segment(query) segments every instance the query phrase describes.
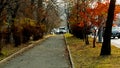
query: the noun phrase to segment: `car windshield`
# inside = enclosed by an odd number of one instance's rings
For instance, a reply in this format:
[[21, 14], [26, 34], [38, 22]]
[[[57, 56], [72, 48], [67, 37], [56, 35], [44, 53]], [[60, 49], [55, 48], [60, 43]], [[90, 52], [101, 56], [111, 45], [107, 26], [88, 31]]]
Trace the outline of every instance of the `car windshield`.
[[65, 30], [65, 28], [64, 28], [60, 28], [58, 29]]
[[119, 31], [120, 29], [120, 28], [116, 27], [112, 27], [112, 31]]

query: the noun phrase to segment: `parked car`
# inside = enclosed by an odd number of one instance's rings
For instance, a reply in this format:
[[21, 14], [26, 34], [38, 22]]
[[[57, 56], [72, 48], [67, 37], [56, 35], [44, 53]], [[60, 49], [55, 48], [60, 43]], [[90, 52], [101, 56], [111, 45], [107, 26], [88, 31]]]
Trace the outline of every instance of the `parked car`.
[[63, 27], [55, 28], [50, 32], [53, 34], [63, 34], [67, 32], [67, 28], [62, 26]]
[[59, 34], [59, 29], [57, 28], [55, 28], [51, 30], [51, 34]]
[[59, 27], [59, 34], [63, 34], [67, 32], [67, 31], [66, 27]]
[[111, 37], [113, 38], [117, 37], [120, 38], [120, 28], [118, 27], [112, 27], [112, 32]]
[[60, 32], [59, 28], [56, 28], [55, 33], [55, 34], [59, 34]]

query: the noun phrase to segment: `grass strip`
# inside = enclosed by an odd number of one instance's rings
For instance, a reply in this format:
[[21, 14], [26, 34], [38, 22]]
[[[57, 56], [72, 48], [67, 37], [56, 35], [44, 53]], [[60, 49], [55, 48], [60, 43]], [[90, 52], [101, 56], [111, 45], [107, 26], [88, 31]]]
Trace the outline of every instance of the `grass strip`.
[[120, 68], [120, 48], [114, 47], [116, 46], [111, 46], [111, 52], [112, 54], [108, 56], [100, 56], [101, 45], [103, 44], [99, 43], [96, 43], [96, 47], [94, 49], [93, 47], [92, 40], [94, 39], [90, 38], [89, 39], [90, 44], [89, 45], [85, 45], [83, 40], [77, 38], [70, 34], [65, 34], [66, 39], [67, 43], [67, 47], [68, 45], [71, 52], [71, 55], [73, 60], [72, 60], [74, 63], [75, 68]]

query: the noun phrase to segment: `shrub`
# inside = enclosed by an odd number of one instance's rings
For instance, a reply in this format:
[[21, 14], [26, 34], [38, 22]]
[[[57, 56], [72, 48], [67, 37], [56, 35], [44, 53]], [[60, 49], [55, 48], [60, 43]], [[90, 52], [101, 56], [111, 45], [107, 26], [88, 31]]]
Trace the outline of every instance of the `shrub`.
[[[5, 24], [5, 26], [0, 27], [0, 42], [1, 43], [1, 41], [3, 44], [2, 40], [4, 40], [4, 42], [9, 43], [11, 36], [12, 33], [13, 40], [12, 41], [16, 44], [13, 46], [17, 47], [22, 43], [27, 43], [30, 39], [30, 37], [33, 37], [33, 40], [37, 40], [41, 38], [43, 38], [44, 33], [46, 30], [46, 29], [45, 25], [37, 23], [33, 20], [29, 19], [20, 19], [22, 20], [15, 19], [14, 23], [11, 25], [11, 28], [8, 28], [8, 25]], [[1, 44], [0, 44], [0, 49], [1, 48]]]
[[20, 45], [22, 41], [22, 31], [23, 29], [21, 25], [19, 24], [13, 24], [11, 28], [12, 33], [14, 42], [15, 43], [15, 47], [19, 47], [17, 46]]
[[[71, 33], [78, 38], [83, 39], [84, 39], [84, 33], [86, 32], [87, 36], [88, 35], [91, 33], [91, 29], [90, 31], [91, 27], [89, 26], [87, 27], [82, 27], [78, 26], [78, 24], [74, 24], [70, 26], [71, 28]], [[85, 32], [85, 28], [86, 28], [86, 31]]]
[[73, 24], [72, 26], [71, 24], [71, 33], [78, 38], [83, 39], [84, 38], [83, 35], [83, 28], [78, 26], [77, 24]]
[[38, 25], [34, 27], [33, 32], [33, 40], [37, 40], [41, 38], [43, 38], [44, 33], [45, 29], [44, 31], [45, 27], [44, 29], [41, 25]]

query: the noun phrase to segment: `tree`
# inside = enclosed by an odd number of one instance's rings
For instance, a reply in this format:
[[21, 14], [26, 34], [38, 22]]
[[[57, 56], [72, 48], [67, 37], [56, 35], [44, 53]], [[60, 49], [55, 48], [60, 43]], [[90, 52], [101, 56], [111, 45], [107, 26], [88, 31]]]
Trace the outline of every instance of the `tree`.
[[3, 21], [6, 20], [6, 13], [5, 9], [8, 4], [10, 1], [11, 0], [0, 0], [0, 55], [2, 55], [1, 50], [2, 52], [2, 47], [3, 47], [2, 43], [5, 43], [1, 40], [3, 40], [3, 34], [4, 36], [3, 31], [4, 27], [2, 30], [3, 25]]
[[[102, 39], [103, 29], [107, 15], [108, 3], [106, 3], [96, 2], [96, 5], [98, 5], [94, 7], [91, 9], [92, 10], [88, 12], [92, 15], [90, 15], [91, 17], [91, 19], [90, 19], [93, 26], [96, 27], [97, 27], [97, 28], [96, 30], [95, 28], [93, 33], [94, 33], [93, 43], [93, 47], [95, 47], [96, 39], [98, 35], [98, 42], [102, 42]], [[98, 28], [98, 31], [97, 33], [97, 30]]]
[[70, 18], [69, 22], [70, 20], [70, 25], [75, 24], [77, 24], [81, 29], [81, 27], [84, 28], [80, 31], [83, 32], [83, 36], [85, 41], [85, 44], [89, 44], [88, 37], [88, 33], [90, 29], [91, 28], [87, 28], [91, 25], [89, 24], [93, 24], [96, 25], [98, 20], [98, 18], [96, 21], [96, 16], [97, 18], [99, 10], [97, 11], [96, 9], [98, 8], [94, 8], [94, 9], [89, 5], [92, 4], [93, 1], [83, 1], [85, 0], [80, 1], [76, 0], [79, 1], [77, 3], [73, 8], [71, 12], [70, 16], [69, 20]]
[[[70, 22], [70, 26], [72, 30], [73, 28], [72, 33], [78, 37], [79, 37], [85, 41], [85, 45], [88, 45], [89, 43], [88, 36], [90, 28], [89, 25], [90, 27], [90, 15], [88, 11], [88, 8], [90, 8], [89, 4], [93, 1], [86, 1], [82, 0], [82, 1], [77, 0], [77, 4], [76, 2], [75, 7], [74, 5], [70, 14], [69, 20]], [[77, 30], [78, 27], [78, 32]], [[76, 26], [77, 25], [79, 26]]]
[[47, 29], [47, 33], [50, 33], [52, 29], [60, 26], [60, 20], [61, 22], [60, 17], [60, 15], [58, 7], [56, 0], [49, 0], [47, 3], [45, 10], [46, 10], [46, 14], [45, 23], [44, 24], [46, 25]]
[[102, 46], [100, 55], [102, 56], [103, 55], [110, 55], [111, 53], [111, 31], [114, 17], [115, 4], [116, 0], [110, 0], [110, 5], [109, 6], [107, 19], [104, 33]]
[[[0, 23], [3, 23], [3, 21], [5, 22], [4, 25], [8, 27], [5, 27], [0, 24], [1, 27], [0, 27], [0, 31], [1, 31], [0, 36], [1, 36], [0, 40], [1, 42], [1, 39], [5, 39], [6, 41], [6, 38], [3, 38], [3, 35], [5, 36], [6, 35], [1, 33], [3, 33], [2, 31], [5, 31], [4, 29], [1, 30], [1, 29], [2, 28], [9, 28], [7, 29], [6, 29], [6, 32], [3, 32], [7, 34], [7, 39], [10, 39], [11, 34], [11, 32], [13, 36], [12, 36], [14, 39], [12, 41], [14, 40], [16, 45], [14, 46], [16, 46], [21, 43], [21, 39], [19, 39], [21, 36], [22, 34], [23, 36], [22, 32], [27, 32], [27, 30], [22, 31], [23, 25], [21, 25], [20, 23], [22, 19], [23, 20], [26, 20], [24, 19], [29, 18], [29, 20], [33, 19], [35, 24], [36, 21], [40, 21], [40, 23], [43, 17], [43, 15], [42, 15], [44, 11], [42, 7], [41, 9], [42, 5], [42, 0], [35, 0], [36, 4], [35, 2], [34, 4], [34, 0], [19, 0], [20, 1], [16, 0], [1, 0], [0, 3]], [[28, 21], [27, 24], [31, 24], [30, 23], [30, 22], [31, 21]], [[23, 29], [27, 29], [30, 27], [26, 27]], [[38, 6], [37, 8], [35, 7], [37, 4]], [[40, 33], [40, 29], [36, 29], [39, 31]], [[27, 35], [27, 33], [23, 33], [26, 35]], [[26, 25], [26, 24], [24, 24], [25, 27]], [[24, 21], [24, 22], [25, 23], [27, 22]], [[23, 21], [21, 22], [23, 23]], [[17, 23], [17, 27], [16, 25]], [[38, 24], [37, 26], [39, 26]], [[0, 47], [1, 48], [1, 44]], [[34, 13], [36, 14], [33, 14]], [[35, 16], [36, 15], [38, 16]], [[40, 18], [37, 18], [38, 17]], [[41, 31], [42, 33], [42, 30]], [[1, 49], [0, 50], [1, 52]]]

